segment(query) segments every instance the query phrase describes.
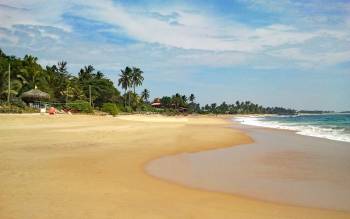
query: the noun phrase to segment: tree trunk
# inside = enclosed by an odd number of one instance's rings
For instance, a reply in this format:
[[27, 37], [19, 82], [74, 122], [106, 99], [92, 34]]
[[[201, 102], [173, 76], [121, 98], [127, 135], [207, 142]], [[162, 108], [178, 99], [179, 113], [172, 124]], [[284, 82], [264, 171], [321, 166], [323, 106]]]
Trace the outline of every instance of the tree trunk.
[[124, 95], [124, 107], [126, 107], [126, 90], [125, 88]]

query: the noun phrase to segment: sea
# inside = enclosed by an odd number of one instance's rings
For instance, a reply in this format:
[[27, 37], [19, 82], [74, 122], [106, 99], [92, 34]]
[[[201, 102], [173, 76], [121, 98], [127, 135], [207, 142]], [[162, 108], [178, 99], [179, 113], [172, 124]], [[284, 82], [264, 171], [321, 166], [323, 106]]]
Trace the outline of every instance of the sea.
[[289, 130], [295, 131], [297, 134], [322, 138], [338, 141], [350, 142], [350, 114], [346, 113], [335, 113], [330, 114], [311, 114], [289, 115], [278, 115], [256, 116], [249, 116], [235, 117], [234, 119], [242, 124], [272, 128], [284, 129]]

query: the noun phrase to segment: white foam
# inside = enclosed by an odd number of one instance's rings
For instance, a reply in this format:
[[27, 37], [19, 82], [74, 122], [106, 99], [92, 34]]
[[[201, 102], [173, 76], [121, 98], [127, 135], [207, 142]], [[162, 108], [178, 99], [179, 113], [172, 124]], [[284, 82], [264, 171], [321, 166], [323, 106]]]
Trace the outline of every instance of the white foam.
[[240, 122], [241, 124], [255, 126], [281, 129], [294, 131], [298, 134], [308, 136], [323, 138], [340, 141], [350, 142], [350, 134], [344, 132], [344, 129], [338, 129], [321, 127], [313, 125], [304, 125], [293, 123], [285, 124], [287, 123], [282, 123], [275, 121], [268, 121], [264, 120], [262, 116], [245, 116], [241, 117], [235, 117], [234, 120]]

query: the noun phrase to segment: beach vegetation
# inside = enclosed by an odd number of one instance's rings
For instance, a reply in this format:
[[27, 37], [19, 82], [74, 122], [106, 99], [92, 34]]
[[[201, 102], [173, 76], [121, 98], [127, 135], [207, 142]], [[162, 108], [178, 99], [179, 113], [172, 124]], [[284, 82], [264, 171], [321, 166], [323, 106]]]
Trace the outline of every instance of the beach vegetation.
[[124, 108], [126, 105], [127, 99], [129, 99], [129, 107], [130, 105], [130, 97], [131, 96], [127, 95], [127, 91], [132, 85], [131, 77], [132, 73], [132, 69], [131, 68], [127, 66], [124, 70], [121, 70], [121, 74], [119, 76], [118, 82], [118, 86], [121, 86], [124, 91], [123, 100], [124, 98]]
[[67, 104], [65, 107], [66, 109], [72, 112], [89, 113], [93, 113], [93, 109], [89, 102], [87, 101], [81, 100], [78, 100], [68, 103]]
[[227, 104], [225, 101], [218, 105], [216, 103], [208, 104], [201, 108], [200, 112], [205, 114], [209, 113], [216, 114], [296, 114], [297, 112], [296, 110], [283, 108], [284, 107], [264, 107], [260, 105], [254, 103], [250, 101], [237, 101], [233, 104]]
[[134, 94], [136, 95], [136, 87], [141, 86], [143, 82], [144, 79], [143, 75], [142, 77], [143, 72], [140, 68], [134, 67], [132, 67], [131, 78], [131, 83], [133, 87]]
[[141, 99], [142, 101], [147, 103], [150, 97], [150, 91], [148, 89], [144, 89], [141, 94]]
[[[189, 95], [177, 93], [167, 96], [162, 96], [150, 101], [150, 89], [143, 89], [139, 95], [135, 90], [142, 85], [145, 79], [144, 73], [140, 68], [128, 66], [121, 70], [117, 82], [123, 91], [122, 96], [111, 79], [107, 78], [105, 73], [95, 69], [94, 65], [87, 65], [83, 67], [75, 74], [68, 71], [69, 64], [65, 61], [61, 61], [53, 65], [48, 65], [44, 68], [38, 63], [38, 58], [31, 55], [26, 55], [22, 58], [6, 55], [0, 48], [0, 103], [9, 99], [12, 106], [26, 108], [28, 103], [24, 103], [21, 99], [26, 92], [37, 89], [49, 96], [48, 100], [40, 99], [40, 106], [46, 105], [53, 106], [59, 109], [67, 109], [75, 112], [92, 113], [94, 108], [114, 114], [120, 111], [128, 113], [139, 112], [144, 112], [163, 113], [169, 115], [193, 113], [208, 114], [296, 114], [295, 110], [278, 107], [266, 107], [247, 101], [237, 101], [232, 104], [225, 102], [218, 105], [217, 103], [207, 104], [202, 107], [196, 101], [196, 96], [192, 93]], [[11, 65], [11, 71], [8, 70]]]
[[22, 106], [24, 105], [19, 106], [14, 104], [0, 103], [0, 113], [37, 113], [40, 111], [37, 109], [26, 106]]
[[118, 114], [119, 114], [120, 110], [116, 104], [114, 103], [104, 103], [101, 109], [101, 111], [102, 111], [114, 116]]

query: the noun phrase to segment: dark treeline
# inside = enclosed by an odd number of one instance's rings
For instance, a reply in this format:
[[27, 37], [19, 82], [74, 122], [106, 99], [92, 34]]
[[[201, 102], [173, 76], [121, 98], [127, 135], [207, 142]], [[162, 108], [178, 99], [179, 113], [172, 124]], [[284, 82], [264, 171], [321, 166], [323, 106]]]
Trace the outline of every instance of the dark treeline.
[[334, 113], [334, 111], [330, 111], [316, 110], [302, 110], [298, 111], [298, 113], [305, 114], [319, 114], [330, 113]]
[[[226, 104], [224, 101], [220, 106], [214, 103], [200, 108], [200, 104], [195, 102], [196, 97], [193, 93], [188, 96], [177, 93], [170, 96], [166, 96], [150, 101], [150, 91], [144, 88], [140, 94], [136, 93], [136, 88], [142, 86], [144, 79], [142, 70], [136, 67], [125, 67], [118, 76], [118, 84], [122, 89], [122, 95], [114, 85], [112, 81], [106, 77], [104, 73], [95, 69], [92, 65], [84, 66], [75, 75], [67, 71], [67, 62], [61, 61], [54, 65], [49, 65], [44, 68], [38, 63], [38, 58], [28, 55], [23, 58], [5, 55], [0, 48], [0, 104], [6, 103], [9, 98], [12, 105], [21, 106], [28, 106], [21, 99], [22, 94], [33, 89], [37, 89], [50, 95], [48, 102], [56, 107], [63, 108], [76, 108], [77, 111], [81, 111], [92, 112], [95, 108], [115, 115], [120, 111], [131, 112], [135, 111], [162, 112], [174, 114], [186, 112], [187, 113], [240, 114], [260, 114], [264, 113], [271, 114], [295, 114], [294, 110], [287, 109], [280, 107], [266, 108], [248, 101], [242, 102], [237, 101], [235, 104]], [[10, 89], [8, 89], [9, 63], [11, 67], [10, 82]]]
[[235, 104], [228, 104], [225, 102], [219, 105], [215, 104], [217, 103], [207, 104], [203, 107], [201, 109], [204, 113], [225, 114], [297, 114], [296, 110], [283, 108], [284, 107], [264, 107], [260, 105], [252, 103], [253, 102], [247, 101], [236, 101]]

